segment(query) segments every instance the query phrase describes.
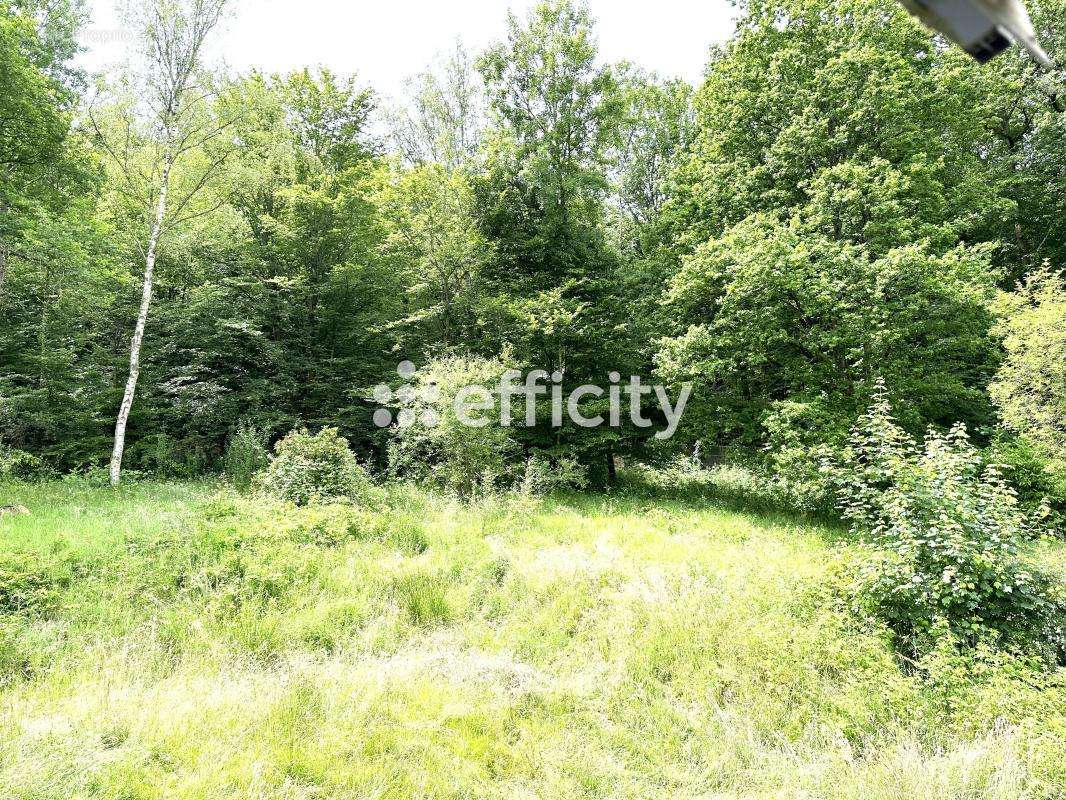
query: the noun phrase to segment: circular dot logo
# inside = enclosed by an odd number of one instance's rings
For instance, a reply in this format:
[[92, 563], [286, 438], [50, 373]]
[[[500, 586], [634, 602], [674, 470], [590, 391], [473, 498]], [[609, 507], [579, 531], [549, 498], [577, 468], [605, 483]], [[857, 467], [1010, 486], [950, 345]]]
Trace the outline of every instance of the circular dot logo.
[[375, 425], [381, 428], [390, 427], [394, 422], [401, 428], [409, 428], [420, 422], [427, 427], [434, 427], [440, 423], [440, 417], [437, 411], [428, 408], [419, 413], [412, 407], [419, 400], [430, 406], [440, 400], [440, 389], [432, 383], [417, 389], [409, 383], [417, 373], [417, 368], [413, 362], [406, 360], [397, 365], [397, 374], [407, 383], [395, 391], [386, 385], [379, 385], [373, 389], [373, 398], [381, 406], [397, 404], [404, 407], [395, 414], [388, 408], [378, 408], [372, 417]]
[[[392, 402], [394, 396], [392, 391], [388, 386], [382, 385], [377, 385], [373, 391], [373, 398], [379, 405], [383, 406]], [[386, 408], [378, 408], [373, 415], [373, 421], [376, 426], [380, 428], [387, 428], [392, 424], [393, 418], [391, 411]]]

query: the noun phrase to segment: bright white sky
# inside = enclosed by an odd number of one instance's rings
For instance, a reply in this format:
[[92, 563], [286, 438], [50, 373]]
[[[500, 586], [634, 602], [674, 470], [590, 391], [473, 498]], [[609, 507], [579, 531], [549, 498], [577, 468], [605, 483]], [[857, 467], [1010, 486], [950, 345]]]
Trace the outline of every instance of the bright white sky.
[[[325, 65], [340, 73], [354, 73], [386, 98], [400, 96], [404, 79], [420, 71], [458, 39], [475, 52], [504, 35], [506, 14], [509, 9], [521, 15], [535, 0], [373, 0], [239, 0], [235, 15], [216, 36], [212, 54], [239, 72], [255, 67], [267, 72], [280, 72], [303, 66]], [[596, 20], [602, 59], [608, 61], [629, 60], [666, 76], [676, 76], [698, 83], [711, 44], [725, 40], [731, 32], [733, 9], [726, 0], [589, 0]], [[80, 58], [84, 68], [99, 72], [122, 60], [131, 42], [114, 14], [114, 0], [90, 0], [92, 18], [81, 38], [88, 51]]]

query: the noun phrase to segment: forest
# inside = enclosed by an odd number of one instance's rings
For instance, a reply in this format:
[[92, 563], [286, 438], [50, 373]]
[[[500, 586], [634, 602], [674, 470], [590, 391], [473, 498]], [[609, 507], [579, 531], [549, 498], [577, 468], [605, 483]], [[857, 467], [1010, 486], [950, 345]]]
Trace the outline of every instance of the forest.
[[[566, 385], [603, 382], [609, 370], [695, 384], [689, 416], [670, 449], [729, 453], [803, 489], [813, 448], [839, 443], [883, 379], [902, 426], [914, 433], [961, 424], [1016, 469], [1025, 491], [1062, 501], [1062, 269], [1066, 224], [1061, 76], [1036, 69], [1020, 53], [983, 67], [938, 44], [891, 3], [750, 3], [742, 6], [735, 39], [713, 51], [699, 90], [628, 64], [599, 63], [593, 19], [578, 5], [549, 2], [526, 19], [510, 19], [507, 39], [481, 55], [456, 46], [410, 84], [407, 105], [384, 109], [358, 78], [309, 68], [289, 75], [216, 75], [194, 62], [182, 86], [162, 84], [151, 63], [95, 86], [69, 66], [82, 16], [77, 2], [27, 2], [4, 9], [3, 180], [0, 267], [0, 441], [50, 475], [99, 468], [112, 452], [160, 189], [167, 185], [136, 392], [130, 406], [124, 467], [163, 478], [219, 472], [227, 446], [242, 425], [271, 441], [298, 427], [337, 427], [368, 462], [387, 464], [388, 435], [373, 424], [372, 387], [397, 382], [396, 366], [407, 359], [422, 367], [460, 354], [563, 375]], [[625, 425], [591, 432], [541, 425], [521, 432], [524, 451], [572, 455], [603, 484], [611, 458], [662, 459], [650, 432]], [[1063, 10], [1042, 2], [1035, 17], [1053, 51], [1062, 45]], [[160, 98], [176, 91], [181, 110], [168, 112]], [[217, 23], [225, 4], [201, 4]]]
[[[983, 65], [922, 27], [895, 0], [737, 0], [734, 35], [711, 48], [700, 85], [600, 56], [595, 18], [582, 0], [545, 0], [506, 21], [505, 36], [480, 52], [453, 41], [392, 100], [354, 76], [312, 66], [285, 74], [239, 73], [212, 64], [209, 43], [234, 16], [228, 0], [145, 0], [126, 9], [136, 54], [124, 68], [93, 76], [75, 66], [87, 14], [83, 0], [0, 0], [0, 697], [0, 794], [6, 797], [1062, 797], [1066, 771], [1066, 72], [1036, 65], [1016, 48]], [[510, 373], [544, 395], [539, 405], [512, 398], [517, 424], [470, 424], [451, 402], [474, 386], [497, 408]], [[1066, 64], [1066, 1], [1028, 3], [1039, 38], [1057, 65]], [[149, 719], [151, 706], [185, 714], [205, 674], [225, 683], [217, 718]], [[343, 724], [372, 738], [357, 754], [323, 731]], [[252, 717], [237, 748], [266, 771], [219, 749], [224, 735]], [[48, 726], [48, 767], [31, 767], [36, 724]], [[393, 658], [410, 681], [369, 690]], [[424, 713], [439, 727], [417, 735], [404, 726]], [[128, 690], [120, 700], [98, 682], [105, 672]], [[261, 709], [239, 692], [272, 697]]]

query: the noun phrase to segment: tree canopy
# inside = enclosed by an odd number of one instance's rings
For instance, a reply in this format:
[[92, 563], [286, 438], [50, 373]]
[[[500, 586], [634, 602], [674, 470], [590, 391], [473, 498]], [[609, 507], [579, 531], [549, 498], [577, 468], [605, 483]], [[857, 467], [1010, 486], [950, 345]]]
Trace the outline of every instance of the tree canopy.
[[[690, 412], [671, 447], [718, 447], [772, 462], [791, 446], [807, 453], [842, 439], [883, 379], [902, 424], [913, 431], [967, 422], [981, 442], [1002, 423], [1035, 443], [1058, 442], [1060, 419], [1047, 423], [1025, 399], [1049, 354], [1030, 341], [1054, 339], [1053, 304], [1035, 303], [1032, 275], [1061, 276], [1066, 243], [1066, 156], [1061, 71], [1040, 71], [1013, 52], [984, 67], [933, 37], [891, 0], [750, 0], [739, 7], [736, 34], [713, 49], [700, 87], [600, 57], [593, 17], [580, 1], [549, 0], [507, 20], [506, 37], [477, 55], [458, 45], [410, 83], [407, 105], [391, 108], [357, 77], [307, 69], [281, 75], [205, 73], [174, 170], [144, 341], [143, 376], [129, 417], [130, 468], [188, 475], [217, 468], [229, 438], [242, 424], [276, 439], [301, 426], [336, 428], [366, 456], [384, 465], [390, 436], [373, 423], [372, 387], [396, 382], [396, 364], [461, 363], [466, 358], [561, 373], [563, 385], [606, 384], [610, 371], [696, 385]], [[0, 441], [42, 456], [58, 472], [101, 464], [107, 452], [142, 284], [144, 236], [164, 140], [158, 127], [137, 121], [136, 76], [115, 78], [92, 102], [71, 62], [82, 11], [77, 3], [0, 2]], [[619, 454], [659, 457], [649, 431], [626, 425], [593, 431], [543, 420], [514, 434], [522, 455], [569, 453], [606, 474]], [[1066, 6], [1059, 0], [1035, 3], [1033, 18], [1052, 54], [1065, 55]]]

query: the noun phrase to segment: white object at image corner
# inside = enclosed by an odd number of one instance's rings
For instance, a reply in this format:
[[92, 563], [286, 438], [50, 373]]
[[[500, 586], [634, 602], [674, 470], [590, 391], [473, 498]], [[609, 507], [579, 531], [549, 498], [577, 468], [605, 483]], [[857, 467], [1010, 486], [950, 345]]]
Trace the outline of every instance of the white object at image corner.
[[929, 27], [941, 33], [959, 45], [979, 62], [986, 62], [1016, 42], [1026, 50], [1035, 61], [1049, 68], [1055, 66], [1038, 42], [1026, 8], [1020, 0], [900, 0], [907, 9]]

